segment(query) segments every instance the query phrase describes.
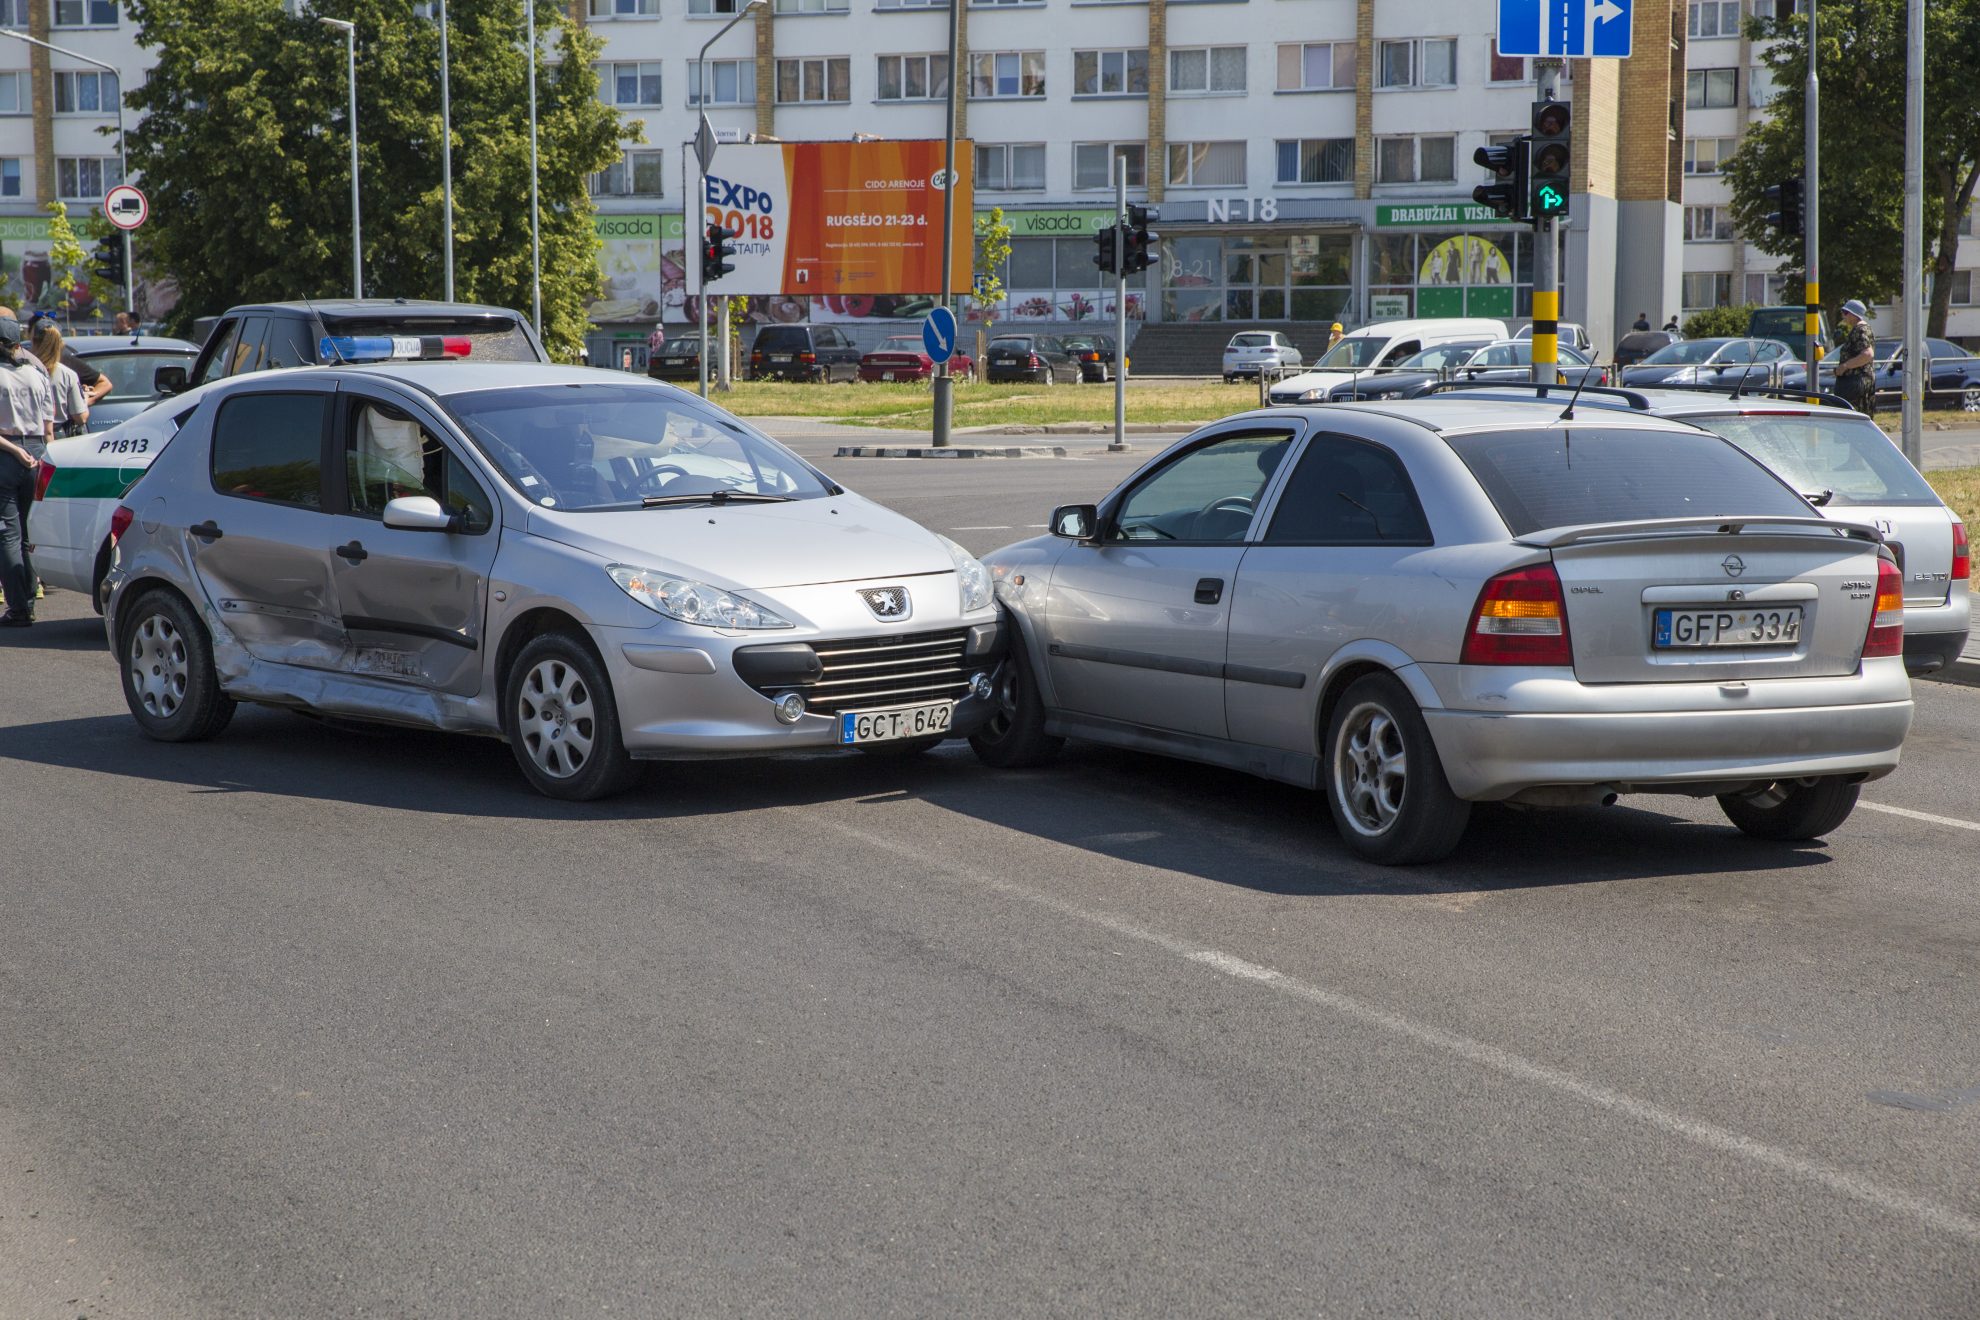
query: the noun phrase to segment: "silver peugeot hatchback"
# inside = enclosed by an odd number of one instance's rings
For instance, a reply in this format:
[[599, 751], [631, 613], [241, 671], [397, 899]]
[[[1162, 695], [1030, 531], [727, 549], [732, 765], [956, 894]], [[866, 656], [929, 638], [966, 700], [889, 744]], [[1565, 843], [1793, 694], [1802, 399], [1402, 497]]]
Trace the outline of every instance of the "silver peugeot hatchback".
[[899, 754], [970, 732], [991, 715], [1003, 640], [986, 568], [959, 546], [847, 490], [740, 420], [664, 383], [544, 365], [420, 361], [262, 373], [209, 385], [171, 402], [177, 433], [115, 513], [116, 563], [106, 578], [106, 626], [132, 714], [147, 734], [170, 742], [212, 737], [242, 700], [338, 717], [505, 737], [530, 784], [554, 798], [591, 799], [628, 787], [638, 760], [747, 755], [836, 746]]
[[1150, 462], [1099, 504], [1056, 509], [1047, 534], [986, 557], [1017, 630], [995, 721], [971, 740], [982, 760], [998, 767], [1042, 763], [1068, 735], [1208, 762], [1325, 790], [1343, 839], [1358, 853], [1386, 864], [1435, 860], [1458, 844], [1474, 801], [1567, 806], [1638, 792], [1713, 796], [1740, 830], [1771, 839], [1810, 839], [1834, 829], [1852, 811], [1860, 784], [1894, 769], [1913, 711], [1902, 652], [1903, 600], [1896, 565], [1872, 528], [1825, 520], [1767, 468], [1716, 434], [1641, 413], [1450, 397], [1245, 413], [1197, 431]]

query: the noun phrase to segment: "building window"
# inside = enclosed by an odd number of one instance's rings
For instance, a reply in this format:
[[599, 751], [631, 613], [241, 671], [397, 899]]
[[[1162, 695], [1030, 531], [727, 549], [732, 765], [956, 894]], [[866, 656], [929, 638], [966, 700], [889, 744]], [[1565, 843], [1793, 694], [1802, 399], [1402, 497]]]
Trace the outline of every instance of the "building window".
[[1786, 293], [1788, 280], [1786, 276], [1772, 273], [1751, 273], [1745, 276], [1744, 286], [1746, 295], [1744, 301], [1749, 304], [1766, 305], [1780, 305], [1789, 302]]
[[659, 197], [663, 195], [662, 153], [658, 150], [637, 150], [627, 152], [605, 170], [591, 176], [590, 189], [592, 195], [601, 197], [624, 196]]
[[[1691, 38], [1734, 37], [1740, 35], [1741, 7], [1739, 0], [1693, 0], [1689, 5], [1688, 34]], [[1774, 7], [1771, 0], [1766, 0], [1767, 16], [1771, 18]]]
[[1171, 48], [1168, 94], [1172, 96], [1241, 95], [1247, 89], [1246, 48], [1242, 46]]
[[1045, 0], [970, 0], [971, 7], [1017, 7], [1042, 5]]
[[31, 112], [31, 92], [30, 75], [25, 72], [16, 71], [12, 72], [0, 72], [0, 115], [25, 115]]
[[1419, 137], [1411, 136], [1382, 138], [1377, 140], [1377, 183], [1449, 182], [1454, 180], [1455, 138], [1446, 134]]
[[1695, 69], [1687, 72], [1686, 108], [1691, 109], [1720, 108], [1734, 107], [1737, 103], [1737, 69], [1731, 68]]
[[976, 145], [975, 186], [980, 189], [995, 191], [1042, 191], [1045, 187], [1045, 145], [1041, 143], [1025, 144], [980, 144]]
[[1278, 58], [1277, 88], [1281, 91], [1350, 90], [1355, 87], [1357, 62], [1356, 45], [1352, 42], [1280, 44], [1277, 48]]
[[1082, 50], [1074, 52], [1074, 96], [1127, 95], [1146, 95], [1148, 90], [1148, 53], [1146, 49]]
[[1527, 61], [1524, 57], [1501, 55], [1495, 37], [1490, 42], [1489, 80], [1494, 83], [1522, 83], [1532, 80], [1528, 70]]
[[1355, 167], [1355, 143], [1353, 138], [1281, 140], [1276, 143], [1276, 182], [1284, 184], [1353, 183]]
[[849, 0], [775, 0], [774, 12], [781, 14], [843, 14], [849, 12]]
[[661, 63], [657, 62], [601, 64], [598, 68], [601, 98], [606, 104], [621, 107], [656, 107], [662, 104]]
[[1791, 6], [1783, 0], [1752, 0], [1751, 11], [1756, 19], [1772, 19], [1781, 15], [1782, 10], [1791, 8], [1792, 13], [1797, 16], [1805, 14], [1807, 0], [1792, 0]]
[[1114, 159], [1125, 160], [1127, 168], [1127, 186], [1131, 188], [1145, 188], [1145, 143], [1083, 143], [1074, 145], [1074, 174], [1073, 187], [1077, 190], [1101, 190], [1114, 188]]
[[688, 0], [688, 14], [692, 17], [732, 16], [737, 13], [744, 0]]
[[20, 158], [0, 158], [0, 197], [21, 197], [22, 177], [22, 162]]
[[30, 24], [29, 7], [33, 0], [0, 0], [0, 27], [26, 29]]
[[56, 114], [112, 114], [118, 106], [118, 85], [116, 75], [108, 73], [56, 71], [53, 76]]
[[658, 17], [659, 12], [659, 0], [589, 0], [588, 14], [593, 19]]
[[1202, 187], [1206, 186], [1239, 187], [1246, 182], [1246, 144], [1242, 141], [1222, 141], [1218, 142], [1172, 143], [1168, 145], [1167, 184], [1174, 187]]
[[1730, 305], [1732, 300], [1732, 276], [1730, 272], [1686, 272], [1682, 278], [1682, 299], [1685, 310], [1693, 310]]
[[1957, 270], [1951, 273], [1951, 285], [1950, 300], [1953, 305], [1968, 306], [1975, 304], [1975, 286], [1980, 284], [1980, 279], [1976, 279], [1976, 275], [1980, 273], [1973, 270]]
[[99, 202], [108, 189], [122, 182], [118, 160], [114, 157], [56, 157], [57, 195], [62, 201]]
[[1721, 206], [1686, 206], [1684, 214], [1683, 234], [1685, 242], [1708, 242], [1729, 241], [1735, 236], [1729, 208]]
[[893, 9], [941, 9], [946, 10], [949, 6], [946, 0], [879, 0], [877, 8], [884, 10]]
[[1041, 51], [985, 52], [971, 55], [971, 81], [969, 93], [972, 98], [1041, 98], [1045, 96], [1045, 54]]
[[1453, 37], [1381, 41], [1378, 45], [1378, 86], [1385, 88], [1426, 87], [1451, 87], [1455, 85], [1455, 58], [1456, 42]]
[[55, 27], [115, 27], [118, 21], [118, 8], [116, 0], [53, 0], [53, 22]]
[[915, 55], [885, 55], [878, 57], [878, 99], [885, 101], [916, 101], [945, 98], [948, 90], [948, 60], [946, 54], [919, 54]]
[[[706, 93], [709, 105], [752, 105], [756, 99], [756, 61], [746, 60], [708, 60], [705, 76]], [[703, 74], [695, 62], [689, 62], [689, 102], [691, 106], [700, 104], [704, 86]]]
[[1688, 175], [1707, 176], [1718, 174], [1724, 161], [1737, 146], [1737, 138], [1688, 138], [1685, 144], [1684, 173]]
[[1750, 67], [1748, 71], [1748, 101], [1750, 106], [1757, 109], [1766, 107], [1778, 96], [1779, 90], [1773, 79], [1772, 71], [1764, 65]]
[[776, 60], [777, 91], [777, 103], [845, 103], [850, 101], [850, 57], [797, 58]]

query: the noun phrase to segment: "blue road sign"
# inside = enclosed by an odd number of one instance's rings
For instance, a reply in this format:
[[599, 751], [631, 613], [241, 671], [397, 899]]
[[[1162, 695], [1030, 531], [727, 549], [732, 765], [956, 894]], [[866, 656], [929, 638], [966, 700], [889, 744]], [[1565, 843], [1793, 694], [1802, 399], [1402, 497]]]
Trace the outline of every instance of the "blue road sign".
[[953, 311], [943, 306], [937, 306], [929, 312], [922, 327], [922, 338], [925, 349], [932, 360], [937, 363], [946, 363], [955, 351], [958, 333], [958, 323]]
[[1631, 53], [1631, 0], [1498, 0], [1498, 52], [1505, 56], [1628, 58]]

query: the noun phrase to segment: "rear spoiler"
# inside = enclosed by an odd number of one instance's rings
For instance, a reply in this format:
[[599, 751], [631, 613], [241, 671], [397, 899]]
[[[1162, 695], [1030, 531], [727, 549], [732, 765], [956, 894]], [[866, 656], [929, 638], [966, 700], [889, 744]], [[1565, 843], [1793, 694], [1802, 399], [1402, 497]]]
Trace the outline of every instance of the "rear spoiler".
[[1702, 532], [1736, 534], [1748, 531], [1784, 530], [1799, 534], [1823, 533], [1882, 545], [1883, 535], [1870, 525], [1835, 521], [1815, 516], [1784, 515], [1760, 517], [1679, 517], [1589, 524], [1546, 529], [1515, 538], [1515, 544], [1545, 549], [1594, 542]]

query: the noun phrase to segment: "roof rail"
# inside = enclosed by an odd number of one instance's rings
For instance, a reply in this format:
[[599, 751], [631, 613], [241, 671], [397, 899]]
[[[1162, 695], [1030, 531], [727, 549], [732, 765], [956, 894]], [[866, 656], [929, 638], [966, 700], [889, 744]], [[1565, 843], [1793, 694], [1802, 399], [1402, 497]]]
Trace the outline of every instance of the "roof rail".
[[[1464, 390], [1483, 391], [1534, 390], [1539, 400], [1547, 400], [1555, 393], [1572, 396], [1576, 387], [1565, 384], [1508, 381], [1496, 382], [1453, 381], [1435, 383], [1426, 393], [1430, 394]], [[1590, 385], [1581, 390], [1584, 396], [1605, 396], [1624, 400], [1633, 410], [1650, 411], [1651, 405], [1646, 396], [1636, 391], [1615, 387]]]
[[1653, 386], [1655, 388], [1725, 397], [1731, 400], [1760, 397], [1802, 402], [1816, 402], [1823, 406], [1854, 409], [1854, 405], [1830, 391], [1821, 390], [1815, 391], [1786, 387], [1742, 388], [1713, 384], [1672, 383]]

